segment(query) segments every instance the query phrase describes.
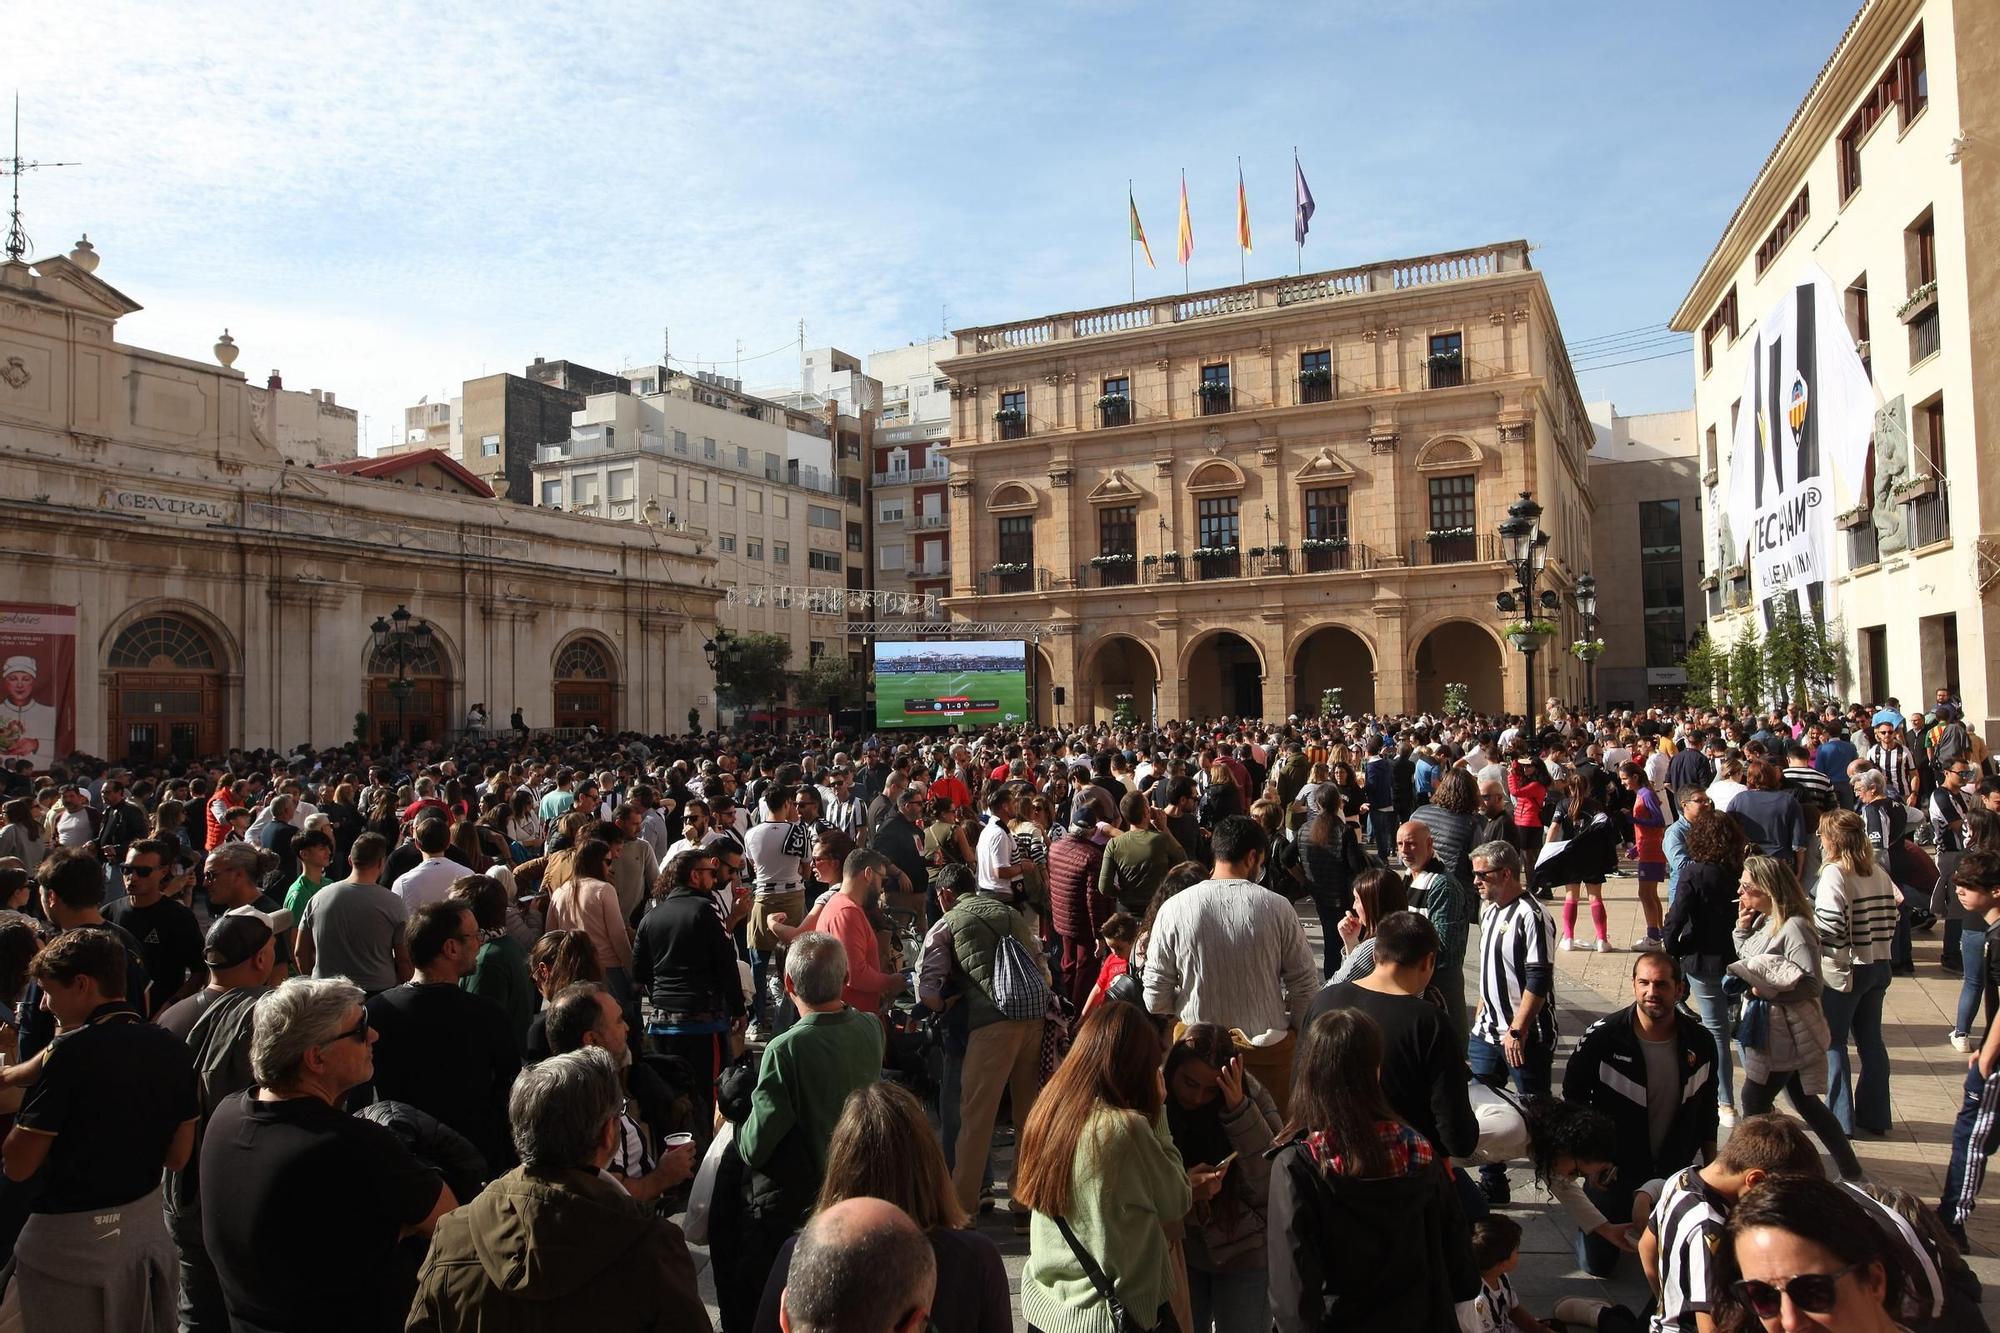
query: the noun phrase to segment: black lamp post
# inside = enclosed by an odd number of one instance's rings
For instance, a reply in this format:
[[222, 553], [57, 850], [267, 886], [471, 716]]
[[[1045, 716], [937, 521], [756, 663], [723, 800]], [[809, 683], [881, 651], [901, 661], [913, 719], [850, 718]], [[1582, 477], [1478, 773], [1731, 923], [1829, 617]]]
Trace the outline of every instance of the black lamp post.
[[[1536, 586], [1546, 565], [1550, 537], [1537, 526], [1543, 510], [1525, 490], [1508, 509], [1508, 518], [1498, 526], [1504, 560], [1513, 567], [1516, 585], [1512, 591], [1500, 593], [1495, 603], [1502, 613], [1518, 616], [1523, 624], [1533, 622], [1539, 609], [1553, 610], [1559, 603], [1553, 590], [1543, 590], [1537, 597]], [[1526, 631], [1509, 634], [1526, 660], [1526, 728], [1531, 737], [1539, 730], [1535, 721], [1535, 658], [1546, 636]]]
[[1591, 573], [1585, 572], [1579, 576], [1573, 595], [1582, 625], [1582, 638], [1586, 646], [1582, 652], [1586, 671], [1586, 710], [1593, 713], [1595, 708], [1594, 687], [1595, 668], [1598, 652], [1594, 646], [1598, 624], [1597, 609], [1597, 583]]
[[392, 660], [397, 674], [388, 687], [396, 705], [396, 740], [399, 745], [407, 743], [405, 724], [406, 702], [415, 687], [408, 674], [409, 667], [419, 656], [428, 654], [434, 642], [433, 633], [427, 621], [418, 620], [412, 625], [413, 615], [400, 603], [387, 619], [378, 617], [371, 626], [376, 658]]
[[722, 722], [720, 694], [724, 677], [734, 673], [740, 661], [741, 648], [735, 636], [730, 634], [725, 628], [718, 627], [714, 637], [704, 643], [704, 654], [716, 678], [715, 695], [716, 730], [721, 732]]

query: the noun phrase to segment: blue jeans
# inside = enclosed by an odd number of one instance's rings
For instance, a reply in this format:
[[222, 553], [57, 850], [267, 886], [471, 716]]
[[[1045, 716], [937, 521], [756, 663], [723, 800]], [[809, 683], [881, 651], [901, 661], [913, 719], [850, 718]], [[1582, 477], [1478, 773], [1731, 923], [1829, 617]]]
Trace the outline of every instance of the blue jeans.
[[1986, 928], [1966, 922], [1962, 927], [1959, 939], [1959, 952], [1963, 970], [1953, 1030], [1957, 1034], [1970, 1034], [1981, 1003], [1981, 977], [1987, 934]]
[[1194, 1333], [1234, 1333], [1238, 1330], [1264, 1330], [1272, 1326], [1268, 1273], [1262, 1268], [1246, 1273], [1222, 1273], [1205, 1271], [1189, 1264], [1187, 1268], [1190, 1304]]
[[[1623, 1251], [1609, 1241], [1593, 1232], [1579, 1230], [1575, 1234], [1573, 1245], [1578, 1265], [1593, 1277], [1608, 1278], [1616, 1272]], [[1623, 1223], [1631, 1217], [1636, 1187], [1619, 1182], [1609, 1193], [1586, 1185], [1584, 1190], [1589, 1202], [1610, 1221]]]
[[[1530, 1042], [1525, 1048], [1523, 1066], [1509, 1067], [1501, 1047], [1475, 1035], [1468, 1038], [1467, 1057], [1470, 1074], [1489, 1087], [1498, 1088], [1510, 1081], [1516, 1093], [1525, 1096], [1550, 1094], [1553, 1047]], [[1480, 1172], [1482, 1179], [1490, 1181], [1504, 1179], [1506, 1167], [1495, 1163], [1482, 1166]]]
[[1369, 825], [1376, 852], [1386, 861], [1395, 853], [1395, 832], [1397, 825], [1394, 809], [1373, 808], [1369, 813]]
[[1949, 1225], [1961, 1229], [1973, 1210], [1989, 1158], [2000, 1144], [2000, 1073], [1983, 1078], [1975, 1064], [1969, 1067], [1964, 1083], [1964, 1100], [1954, 1123], [1952, 1151], [1939, 1206], [1940, 1214]]
[[[1850, 991], [1824, 990], [1823, 1005], [1830, 1032], [1828, 1056], [1829, 1106], [1844, 1132], [1852, 1136], [1856, 1125], [1872, 1133], [1887, 1133], [1891, 1126], [1889, 1062], [1882, 1030], [1882, 1013], [1890, 976], [1890, 962], [1884, 961], [1853, 967]], [[1859, 1075], [1851, 1089], [1848, 1041], [1851, 1033], [1858, 1056]]]
[[1729, 1002], [1722, 989], [1723, 972], [1705, 974], [1691, 970], [1686, 974], [1691, 997], [1701, 1017], [1702, 1023], [1714, 1039], [1717, 1051], [1716, 1084], [1717, 1101], [1720, 1106], [1733, 1108], [1733, 1046], [1728, 1027]]

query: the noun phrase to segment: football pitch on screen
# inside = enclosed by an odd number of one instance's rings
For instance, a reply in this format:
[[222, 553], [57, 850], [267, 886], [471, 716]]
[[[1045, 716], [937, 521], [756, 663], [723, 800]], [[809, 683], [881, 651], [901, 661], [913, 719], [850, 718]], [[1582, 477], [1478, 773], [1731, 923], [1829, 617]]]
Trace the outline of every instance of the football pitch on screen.
[[[877, 673], [875, 679], [878, 726], [919, 726], [944, 725], [957, 721], [1004, 724], [1022, 722], [1026, 716], [1026, 680], [1024, 671], [997, 671], [932, 673]], [[993, 704], [991, 708], [972, 708], [977, 704]]]

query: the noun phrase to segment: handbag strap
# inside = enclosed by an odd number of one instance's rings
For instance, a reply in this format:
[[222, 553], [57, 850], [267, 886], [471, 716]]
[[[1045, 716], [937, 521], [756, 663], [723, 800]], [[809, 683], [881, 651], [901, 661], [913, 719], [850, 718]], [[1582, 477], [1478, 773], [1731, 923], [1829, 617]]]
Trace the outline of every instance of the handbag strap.
[[1128, 1325], [1125, 1308], [1118, 1298], [1112, 1281], [1078, 1239], [1068, 1222], [1058, 1214], [1052, 1218], [1089, 1281], [1101, 1299], [1105, 1301], [1113, 1316], [1115, 1327], [1122, 1329]]

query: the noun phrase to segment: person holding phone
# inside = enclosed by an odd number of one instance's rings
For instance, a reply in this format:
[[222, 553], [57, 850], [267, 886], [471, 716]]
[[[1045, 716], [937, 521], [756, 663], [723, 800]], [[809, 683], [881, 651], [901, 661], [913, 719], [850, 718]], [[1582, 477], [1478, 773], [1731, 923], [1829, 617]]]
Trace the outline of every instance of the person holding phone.
[[1186, 1220], [1185, 1248], [1193, 1333], [1269, 1327], [1270, 1317], [1265, 1237], [1271, 1161], [1265, 1156], [1283, 1124], [1272, 1096], [1244, 1069], [1228, 1032], [1210, 1023], [1185, 1028], [1166, 1054], [1165, 1067], [1167, 1125], [1193, 1183], [1194, 1205]]

